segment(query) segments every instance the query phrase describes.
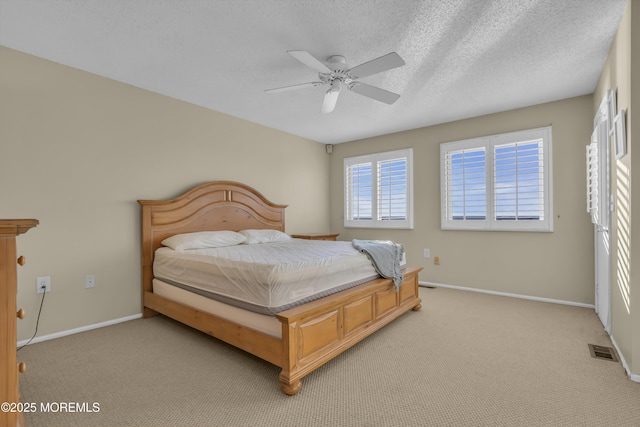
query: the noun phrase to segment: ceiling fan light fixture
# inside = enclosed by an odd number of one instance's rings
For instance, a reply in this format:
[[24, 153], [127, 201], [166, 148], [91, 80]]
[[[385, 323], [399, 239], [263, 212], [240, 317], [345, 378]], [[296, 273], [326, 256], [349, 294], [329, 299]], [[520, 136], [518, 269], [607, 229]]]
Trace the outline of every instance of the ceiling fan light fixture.
[[341, 89], [341, 80], [339, 79], [335, 79], [331, 81], [330, 86], [327, 92], [339, 92]]
[[325, 94], [325, 95], [321, 109], [321, 113], [326, 114], [331, 113], [335, 108], [340, 91], [339, 89], [337, 90], [330, 88]]

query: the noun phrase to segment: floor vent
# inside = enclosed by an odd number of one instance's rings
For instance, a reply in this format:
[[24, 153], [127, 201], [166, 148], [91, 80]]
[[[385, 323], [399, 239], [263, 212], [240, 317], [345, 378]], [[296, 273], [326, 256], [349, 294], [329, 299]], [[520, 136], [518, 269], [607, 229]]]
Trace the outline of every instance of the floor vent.
[[614, 349], [610, 347], [598, 346], [599, 345], [588, 344], [591, 355], [593, 358], [612, 361], [618, 362], [618, 358]]

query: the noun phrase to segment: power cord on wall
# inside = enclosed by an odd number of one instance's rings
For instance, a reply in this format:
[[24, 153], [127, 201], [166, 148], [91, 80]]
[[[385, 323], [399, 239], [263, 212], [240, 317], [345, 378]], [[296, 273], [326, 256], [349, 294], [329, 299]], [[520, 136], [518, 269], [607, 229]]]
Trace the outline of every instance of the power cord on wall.
[[42, 289], [44, 290], [39, 310], [36, 323], [35, 331], [32, 337], [23, 345], [15, 350], [17, 351], [21, 350], [23, 348], [31, 343], [31, 342], [35, 337], [37, 335], [40, 317], [44, 301], [46, 293], [46, 287], [42, 285]]

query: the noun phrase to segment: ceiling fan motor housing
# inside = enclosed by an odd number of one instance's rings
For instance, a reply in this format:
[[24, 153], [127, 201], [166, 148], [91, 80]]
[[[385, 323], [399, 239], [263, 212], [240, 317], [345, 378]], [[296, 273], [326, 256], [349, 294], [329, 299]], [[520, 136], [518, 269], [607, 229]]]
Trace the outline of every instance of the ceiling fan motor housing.
[[[328, 67], [333, 69], [335, 68], [346, 69], [346, 60], [344, 56], [338, 55], [333, 55], [328, 58], [328, 63], [332, 65], [335, 65], [337, 67]], [[339, 67], [341, 63], [342, 67]]]
[[340, 82], [348, 86], [352, 83], [353, 79], [346, 71], [350, 68], [346, 64], [346, 60], [344, 56], [338, 55], [333, 55], [328, 58], [327, 63], [327, 67], [333, 72], [329, 74], [319, 73], [319, 76], [321, 80], [331, 85], [330, 91], [335, 91], [340, 90]]

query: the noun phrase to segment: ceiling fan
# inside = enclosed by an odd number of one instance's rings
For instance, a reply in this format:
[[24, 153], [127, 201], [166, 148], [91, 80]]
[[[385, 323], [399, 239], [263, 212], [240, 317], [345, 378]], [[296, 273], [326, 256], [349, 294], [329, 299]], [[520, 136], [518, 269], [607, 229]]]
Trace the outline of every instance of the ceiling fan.
[[310, 82], [265, 90], [266, 93], [277, 93], [290, 90], [294, 90], [318, 86], [328, 86], [324, 98], [321, 110], [322, 113], [331, 113], [335, 108], [340, 91], [344, 87], [353, 92], [391, 105], [401, 96], [392, 92], [360, 82], [358, 79], [405, 65], [404, 61], [397, 53], [393, 52], [364, 63], [352, 68], [347, 67], [345, 57], [338, 55], [329, 57], [326, 65], [307, 52], [298, 50], [289, 50], [289, 54], [302, 63], [318, 72], [319, 81]]

